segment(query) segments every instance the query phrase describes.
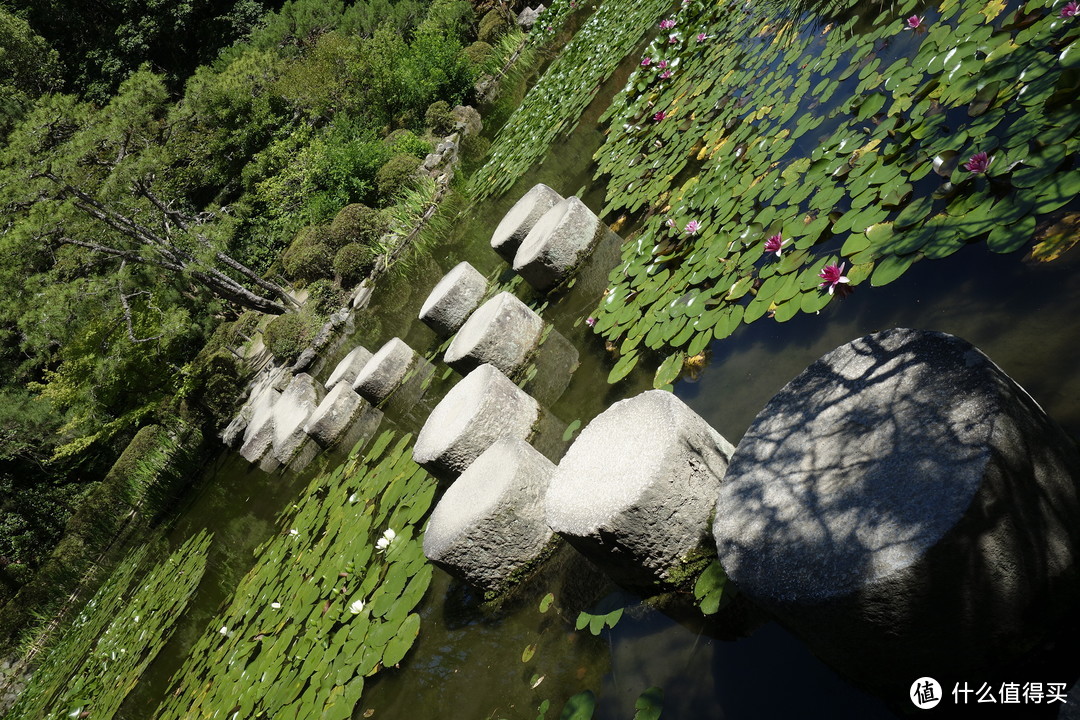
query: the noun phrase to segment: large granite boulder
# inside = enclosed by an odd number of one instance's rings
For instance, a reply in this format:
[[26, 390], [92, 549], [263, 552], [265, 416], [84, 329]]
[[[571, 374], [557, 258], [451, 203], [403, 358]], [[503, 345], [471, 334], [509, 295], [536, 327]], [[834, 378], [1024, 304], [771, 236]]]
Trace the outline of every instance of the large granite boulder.
[[842, 674], [901, 703], [915, 677], [932, 676], [945, 686], [979, 678], [1033, 646], [1062, 612], [1074, 612], [1078, 598], [1077, 548], [1080, 541], [1079, 458], [1074, 443], [1017, 384], [980, 351], [961, 339], [940, 333], [895, 328], [858, 339], [823, 356], [781, 390], [758, 415], [737, 448], [718, 499], [714, 533], [720, 560], [741, 591], [776, 615]]
[[453, 387], [432, 411], [417, 437], [413, 451], [414, 460], [439, 477], [458, 476], [485, 450], [498, 439], [505, 437], [528, 439], [539, 417], [539, 405], [494, 366], [486, 364], [475, 369]]
[[666, 391], [652, 390], [614, 404], [587, 424], [560, 462], [550, 485], [546, 508], [548, 525], [618, 582], [632, 589], [647, 591], [667, 588], [677, 583], [688, 564], [707, 555], [710, 520], [733, 446], [679, 399]]
[[521, 243], [513, 260], [513, 269], [533, 287], [542, 292], [552, 289], [570, 275], [593, 247], [601, 240], [613, 233], [579, 198], [571, 196], [552, 207], [538, 220]]
[[462, 262], [449, 271], [436, 285], [425, 301], [419, 313], [419, 319], [433, 329], [438, 335], [448, 336], [457, 331], [481, 302], [487, 288], [487, 279], [468, 262]]
[[456, 126], [463, 137], [471, 135], [479, 135], [483, 128], [483, 122], [480, 114], [474, 107], [466, 105], [458, 105], [451, 110], [451, 114], [455, 120]]
[[325, 392], [321, 384], [309, 375], [301, 373], [294, 376], [273, 407], [273, 453], [279, 462], [286, 465], [292, 460], [308, 437], [304, 430], [307, 420], [316, 409]]
[[555, 465], [520, 438], [503, 438], [496, 441], [475, 459], [447, 490], [430, 516], [423, 543], [425, 555], [433, 562], [485, 592], [495, 594], [509, 587], [537, 563], [552, 545], [553, 534], [544, 519], [544, 499]]
[[518, 200], [504, 216], [495, 230], [490, 241], [491, 246], [498, 254], [509, 262], [513, 261], [518, 248], [540, 218], [549, 210], [563, 200], [562, 196], [547, 185], [537, 184]]
[[461, 327], [444, 354], [444, 362], [461, 372], [466, 373], [484, 363], [490, 363], [510, 377], [521, 367], [539, 343], [545, 322], [538, 314], [509, 292], [502, 292], [492, 298], [477, 309]]
[[331, 447], [343, 434], [369, 404], [354, 391], [348, 382], [340, 381], [329, 391], [307, 421], [304, 431], [323, 448]]
[[362, 346], [357, 346], [346, 355], [338, 364], [324, 384], [327, 391], [331, 390], [339, 383], [345, 383], [350, 387], [361, 369], [371, 360], [373, 354]]

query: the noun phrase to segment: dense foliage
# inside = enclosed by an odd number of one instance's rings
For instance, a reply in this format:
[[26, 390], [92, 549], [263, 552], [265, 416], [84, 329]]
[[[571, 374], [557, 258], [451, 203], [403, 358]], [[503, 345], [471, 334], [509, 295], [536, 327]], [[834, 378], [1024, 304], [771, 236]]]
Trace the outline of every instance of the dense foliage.
[[[120, 0], [94, 4], [0, 1], [0, 367], [3, 371], [0, 450], [0, 603], [26, 582], [62, 535], [64, 524], [139, 428], [181, 412], [196, 422], [218, 420], [232, 404], [227, 388], [241, 372], [226, 359], [241, 335], [226, 332], [199, 356], [213, 331], [245, 309], [277, 315], [296, 308], [283, 280], [354, 280], [372, 261], [387, 220], [355, 208], [388, 207], [432, 145], [425, 115], [433, 103], [467, 103], [480, 69], [462, 50], [476, 39], [478, 18], [468, 0], [362, 0], [352, 3], [309, 0], [160, 3]], [[213, 384], [217, 393], [195, 387], [202, 382]], [[348, 205], [353, 215], [332, 221]], [[343, 246], [355, 246], [334, 263]], [[433, 117], [444, 131], [445, 116]]]

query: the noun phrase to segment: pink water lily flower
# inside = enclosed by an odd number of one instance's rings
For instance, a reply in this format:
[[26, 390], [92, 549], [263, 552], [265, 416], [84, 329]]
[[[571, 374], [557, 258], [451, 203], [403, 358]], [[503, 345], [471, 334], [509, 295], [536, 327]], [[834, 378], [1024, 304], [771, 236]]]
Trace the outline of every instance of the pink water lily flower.
[[662, 121], [667, 115], [662, 111], [658, 111], [652, 118], [654, 122], [658, 123]]
[[669, 63], [665, 60], [661, 60], [657, 65], [658, 68], [662, 70], [667, 68]]
[[695, 220], [690, 220], [684, 228], [684, 232], [688, 235], [692, 235], [696, 234], [699, 230], [701, 226], [699, 222]]
[[651, 57], [647, 56], [646, 55], [641, 61], [640, 65], [643, 67], [647, 67], [651, 65], [652, 61]]
[[765, 245], [765, 250], [766, 254], [775, 254], [778, 258], [781, 257], [782, 249], [789, 241], [782, 240], [782, 234], [775, 234], [767, 239]]
[[597, 322], [597, 318], [595, 317], [588, 317], [585, 321], [586, 325], [590, 327], [594, 327], [595, 326]]
[[991, 159], [986, 152], [980, 152], [975, 154], [964, 164], [964, 168], [973, 174], [981, 174], [987, 172], [991, 163]]
[[1076, 1], [1071, 1], [1062, 7], [1058, 17], [1065, 18], [1070, 18], [1075, 16], [1080, 11], [1080, 7]]
[[669, 79], [672, 75], [672, 71], [670, 70], [665, 70], [664, 72], [659, 75], [660, 79], [663, 80]]
[[916, 15], [914, 15], [906, 19], [906, 24], [909, 29], [918, 29], [921, 25], [923, 20], [924, 19]]
[[668, 30], [675, 27], [676, 23], [674, 19], [666, 19], [661, 21], [659, 25], [659, 30]]
[[842, 263], [839, 265], [833, 264], [824, 266], [818, 276], [822, 278], [823, 282], [819, 284], [819, 288], [828, 290], [831, 296], [838, 285], [849, 283], [849, 278], [843, 275], [847, 263]]
[[668, 218], [665, 222], [666, 227], [672, 229], [676, 229], [677, 225], [676, 221], [672, 218]]
[[679, 39], [677, 35], [673, 34], [669, 35], [668, 42], [670, 44], [675, 44], [679, 42]]
[[697, 42], [703, 42], [709, 37], [704, 33], [699, 33], [696, 37]]

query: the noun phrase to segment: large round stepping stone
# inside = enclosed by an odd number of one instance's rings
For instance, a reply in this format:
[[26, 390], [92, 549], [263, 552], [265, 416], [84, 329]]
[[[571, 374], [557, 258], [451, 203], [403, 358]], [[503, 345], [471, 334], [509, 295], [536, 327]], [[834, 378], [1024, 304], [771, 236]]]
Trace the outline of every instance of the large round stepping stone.
[[344, 357], [338, 364], [327, 380], [325, 386], [328, 391], [333, 389], [339, 383], [344, 383], [350, 387], [361, 369], [366, 365], [373, 355], [370, 351], [362, 346], [357, 346]]
[[528, 438], [539, 416], [539, 405], [491, 364], [484, 364], [472, 371], [452, 388], [431, 413], [416, 439], [413, 454], [414, 461], [440, 476], [457, 475], [464, 471], [479, 455], [498, 439], [505, 437]]
[[353, 389], [362, 397], [376, 404], [384, 400], [401, 384], [409, 371], [422, 358], [400, 338], [394, 337], [377, 351], [358, 373], [352, 385]]
[[679, 399], [666, 391], [653, 390], [613, 404], [585, 427], [560, 462], [549, 489], [546, 508], [548, 524], [619, 583], [634, 589], [648, 590], [666, 587], [678, 580], [678, 572], [688, 560], [698, 560], [709, 535], [711, 516], [733, 446]]
[[282, 394], [272, 387], [267, 386], [263, 388], [253, 396], [249, 402], [251, 409], [251, 416], [245, 428], [239, 453], [243, 457], [249, 462], [257, 463], [272, 450], [274, 431], [273, 417], [275, 406]]
[[301, 373], [294, 376], [275, 404], [273, 410], [273, 452], [278, 461], [287, 465], [308, 437], [303, 428], [311, 414], [315, 411], [325, 391], [321, 385], [308, 374]]
[[981, 677], [991, 662], [1006, 661], [1037, 643], [1061, 611], [1076, 607], [1080, 508], [1077, 487], [1080, 459], [1071, 440], [1014, 381], [968, 342], [942, 333], [894, 329], [857, 339], [823, 356], [783, 388], [761, 411], [738, 446], [718, 498], [714, 532], [721, 563], [741, 591], [779, 617], [839, 671], [862, 684], [900, 699], [915, 677], [931, 676], [941, 682]]
[[550, 209], [563, 200], [562, 196], [547, 185], [537, 184], [524, 195], [507, 213], [500, 222], [493, 234], [490, 242], [493, 249], [508, 262], [512, 262], [520, 245], [540, 218]]
[[612, 231], [578, 198], [570, 196], [553, 207], [539, 219], [519, 247], [513, 261], [513, 269], [537, 290], [546, 291], [554, 287], [571, 274], [595, 244]]
[[522, 439], [504, 438], [495, 442], [476, 459], [447, 490], [432, 513], [424, 536], [423, 547], [426, 556], [449, 572], [491, 595], [506, 589], [540, 561], [551, 545], [554, 537], [544, 518], [544, 497], [556, 466]]
[[463, 373], [468, 372], [484, 363], [492, 364], [506, 375], [513, 375], [524, 363], [539, 343], [544, 326], [544, 320], [510, 292], [501, 292], [476, 310], [460, 329], [444, 354], [444, 359], [447, 364]]
[[439, 335], [448, 336], [457, 331], [481, 302], [487, 287], [487, 279], [468, 262], [462, 262], [449, 271], [438, 283], [426, 299], [419, 314], [419, 319], [429, 326]]
[[358, 417], [368, 404], [351, 387], [349, 383], [341, 381], [330, 390], [310, 417], [304, 428], [305, 432], [324, 448], [332, 446]]

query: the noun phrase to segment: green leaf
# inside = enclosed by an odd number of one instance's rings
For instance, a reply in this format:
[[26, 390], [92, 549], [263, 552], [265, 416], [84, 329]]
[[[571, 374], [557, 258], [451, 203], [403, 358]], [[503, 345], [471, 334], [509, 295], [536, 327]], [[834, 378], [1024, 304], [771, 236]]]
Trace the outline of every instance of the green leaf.
[[880, 261], [874, 269], [870, 282], [872, 286], [877, 287], [885, 285], [893, 281], [899, 277], [910, 267], [914, 260], [913, 256], [889, 256]]
[[657, 720], [661, 717], [664, 695], [663, 690], [658, 687], [654, 686], [645, 690], [638, 698], [635, 703], [636, 710], [633, 720]]
[[394, 636], [386, 645], [382, 661], [384, 666], [389, 667], [397, 665], [404, 657], [415, 641], [420, 629], [421, 617], [414, 613], [409, 615], [399, 628]]
[[560, 716], [560, 720], [591, 720], [595, 709], [596, 701], [594, 692], [587, 690], [570, 697], [564, 706]]
[[680, 351], [672, 354], [659, 366], [654, 376], [653, 385], [654, 388], [660, 388], [674, 382], [679, 376], [682, 370], [685, 359], [685, 353]]
[[619, 359], [609, 373], [607, 381], [610, 385], [618, 382], [627, 376], [633, 369], [637, 363], [638, 359], [638, 355], [635, 350]]
[[537, 643], [532, 643], [523, 650], [521, 658], [522, 663], [528, 663], [534, 656], [537, 649]]
[[562, 436], [563, 441], [570, 441], [582, 424], [580, 419], [576, 419], [568, 424], [568, 425]]
[[542, 598], [539, 607], [539, 613], [546, 613], [551, 606], [554, 601], [554, 594], [549, 592]]

